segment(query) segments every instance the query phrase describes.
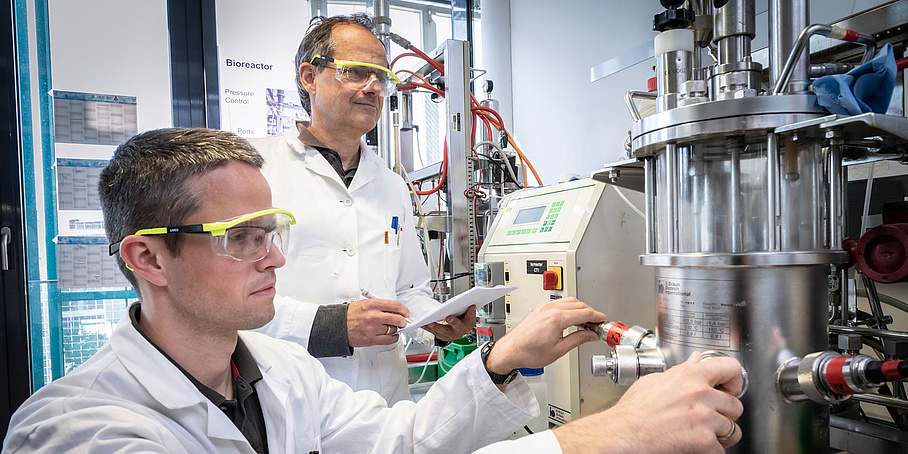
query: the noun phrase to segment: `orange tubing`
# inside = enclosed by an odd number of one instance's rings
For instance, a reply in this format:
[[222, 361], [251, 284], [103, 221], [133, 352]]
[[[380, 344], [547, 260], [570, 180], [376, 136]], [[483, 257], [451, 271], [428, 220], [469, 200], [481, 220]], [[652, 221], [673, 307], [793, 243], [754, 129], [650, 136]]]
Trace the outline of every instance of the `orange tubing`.
[[430, 190], [424, 191], [415, 191], [417, 195], [422, 196], [426, 195], [430, 195], [439, 191], [445, 183], [447, 170], [447, 144], [445, 139], [443, 150], [443, 159], [442, 159], [439, 171], [439, 180], [436, 186]]
[[410, 52], [406, 52], [398, 55], [392, 60], [389, 66], [392, 70], [396, 62], [400, 59], [404, 57], [420, 57], [418, 54]]
[[413, 71], [404, 69], [403, 70], [399, 70], [395, 72], [395, 74], [402, 73], [402, 72], [411, 74], [412, 75], [418, 78], [424, 83], [427, 85], [431, 85], [429, 82], [417, 73]]
[[444, 75], [444, 67], [439, 63], [430, 57], [422, 51], [414, 46], [412, 44], [409, 49], [423, 59], [437, 70], [442, 75]]
[[406, 86], [398, 87], [398, 90], [408, 90], [413, 89], [409, 87], [418, 87], [427, 89], [434, 92], [439, 95], [443, 97], [445, 96], [445, 92], [433, 86], [416, 82], [410, 82], [410, 84]]
[[[473, 103], [471, 110], [476, 109], [481, 116], [487, 119], [497, 128], [503, 131], [507, 134], [508, 141], [517, 153], [521, 161], [521, 165], [524, 172], [524, 187], [527, 187], [526, 174], [526, 168], [529, 167], [537, 182], [541, 187], [542, 181], [534, 167], [519, 147], [517, 146], [510, 133], [504, 126], [503, 118], [494, 110], [480, 105], [475, 97], [471, 92], [471, 99]], [[411, 45], [409, 49], [414, 52], [417, 56], [422, 58], [434, 68], [444, 75], [444, 67], [439, 63], [417, 48]], [[414, 82], [410, 85], [428, 89], [444, 96], [444, 92], [428, 85]], [[440, 176], [444, 179], [446, 172], [447, 150], [445, 141], [445, 155], [443, 163], [445, 164], [445, 173]], [[408, 52], [397, 56], [392, 62], [391, 66], [401, 57], [410, 55]], [[429, 193], [437, 191], [441, 185], [442, 179], [437, 187]], [[497, 118], [494, 119], [486, 117], [490, 114]]]
[[471, 107], [471, 111], [472, 110], [487, 112], [491, 113], [497, 119], [499, 124], [498, 128], [503, 128], [504, 122], [500, 115], [494, 110], [490, 108], [479, 105]]

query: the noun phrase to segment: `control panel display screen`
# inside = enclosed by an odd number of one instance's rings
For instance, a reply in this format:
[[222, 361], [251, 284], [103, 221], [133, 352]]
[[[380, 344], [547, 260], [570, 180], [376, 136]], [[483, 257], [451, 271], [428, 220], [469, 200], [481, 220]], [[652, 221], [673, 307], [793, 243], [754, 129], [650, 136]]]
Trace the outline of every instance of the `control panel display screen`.
[[545, 205], [536, 207], [523, 209], [519, 211], [515, 218], [513, 223], [514, 225], [530, 223], [536, 222], [540, 220], [547, 207]]

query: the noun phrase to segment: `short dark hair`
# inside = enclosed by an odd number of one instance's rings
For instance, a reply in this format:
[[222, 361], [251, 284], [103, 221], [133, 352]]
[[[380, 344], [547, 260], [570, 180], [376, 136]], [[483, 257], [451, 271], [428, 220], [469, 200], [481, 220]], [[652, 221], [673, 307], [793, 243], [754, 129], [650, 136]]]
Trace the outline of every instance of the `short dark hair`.
[[[337, 47], [332, 35], [333, 28], [338, 25], [359, 25], [364, 27], [374, 34], [376, 30], [371, 15], [364, 13], [355, 13], [351, 15], [341, 15], [329, 17], [319, 16], [312, 18], [309, 28], [300, 44], [295, 57], [296, 74], [295, 78], [301, 103], [306, 112], [311, 115], [311, 103], [308, 92], [303, 88], [300, 78], [300, 68], [303, 63], [309, 63], [316, 54], [332, 58]], [[322, 71], [325, 67], [318, 67], [317, 71]]]
[[[260, 169], [265, 161], [250, 143], [230, 132], [200, 128], [169, 128], [147, 131], [136, 135], [119, 145], [109, 163], [101, 172], [98, 187], [108, 241], [113, 244], [141, 229], [181, 225], [205, 203], [191, 187], [195, 177], [235, 161], [246, 163]], [[182, 235], [167, 235], [165, 243], [172, 256], [179, 256]], [[117, 261], [121, 271], [138, 291], [136, 278], [117, 253]]]

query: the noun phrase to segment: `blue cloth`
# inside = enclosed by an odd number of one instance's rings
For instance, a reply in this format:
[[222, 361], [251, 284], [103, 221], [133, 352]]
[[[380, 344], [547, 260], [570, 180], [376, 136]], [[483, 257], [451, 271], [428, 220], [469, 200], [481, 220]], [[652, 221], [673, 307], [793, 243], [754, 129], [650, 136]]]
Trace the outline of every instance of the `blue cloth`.
[[876, 55], [872, 60], [857, 67], [845, 74], [822, 76], [813, 83], [813, 88], [818, 98], [819, 104], [834, 114], [855, 115], [868, 112], [883, 113], [887, 111], [895, 85], [897, 68], [892, 45], [887, 43]]

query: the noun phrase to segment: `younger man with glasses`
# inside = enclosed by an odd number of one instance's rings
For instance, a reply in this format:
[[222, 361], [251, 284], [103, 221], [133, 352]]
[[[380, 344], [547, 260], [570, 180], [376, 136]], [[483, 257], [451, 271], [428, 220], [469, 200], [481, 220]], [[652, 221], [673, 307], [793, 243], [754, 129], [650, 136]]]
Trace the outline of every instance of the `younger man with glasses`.
[[[171, 129], [143, 132], [121, 145], [100, 178], [99, 187], [109, 241], [118, 246], [117, 263], [140, 294], [100, 351], [76, 370], [36, 392], [13, 416], [2, 452], [335, 453], [471, 452], [512, 432], [534, 417], [536, 402], [526, 382], [519, 376], [511, 382], [518, 367], [544, 367], [579, 344], [599, 339], [592, 331], [580, 330], [562, 338], [563, 331], [572, 325], [607, 321], [604, 315], [573, 299], [545, 302], [482, 357], [475, 352], [452, 369], [419, 403], [402, 402], [391, 408], [373, 391], [356, 392], [325, 374], [321, 365], [299, 346], [245, 330], [262, 327], [274, 315], [275, 270], [283, 265], [292, 214], [272, 207], [271, 191], [259, 170], [263, 160], [248, 143], [226, 131]], [[733, 422], [742, 412], [740, 401], [731, 396], [741, 390], [740, 365], [726, 357], [698, 363], [698, 357], [662, 375], [643, 377], [654, 392], [643, 392], [635, 386], [615, 409], [502, 446], [490, 445], [487, 452], [566, 453], [604, 452], [606, 446], [633, 449], [649, 439], [658, 440], [658, 452], [720, 450], [720, 434], [731, 434], [722, 445], [734, 444], [741, 437]], [[723, 383], [730, 395], [712, 387]], [[657, 407], [665, 414], [648, 414]]]
[[[251, 140], [267, 161], [263, 171], [273, 189], [275, 204], [297, 213], [318, 213], [300, 218], [293, 231], [308, 238], [304, 247], [300, 242], [289, 246], [286, 267], [279, 271], [275, 319], [261, 331], [267, 334], [303, 345], [322, 362], [328, 374], [358, 390], [374, 390], [391, 403], [409, 399], [404, 349], [395, 331], [406, 325], [405, 317], [419, 317], [437, 307], [430, 288], [430, 276], [413, 223], [412, 202], [403, 180], [386, 166], [362, 141], [362, 137], [376, 126], [384, 103], [394, 92], [399, 79], [389, 70], [384, 47], [375, 35], [371, 18], [364, 14], [316, 19], [299, 46], [296, 58], [298, 91], [304, 108], [310, 115], [309, 122], [300, 122], [284, 135]], [[423, 327], [435, 336], [439, 346], [460, 337], [475, 326], [475, 309], [458, 318], [450, 316], [446, 323], [432, 323]], [[362, 288], [368, 289], [375, 298], [361, 296]]]

